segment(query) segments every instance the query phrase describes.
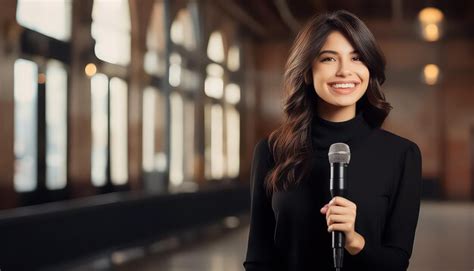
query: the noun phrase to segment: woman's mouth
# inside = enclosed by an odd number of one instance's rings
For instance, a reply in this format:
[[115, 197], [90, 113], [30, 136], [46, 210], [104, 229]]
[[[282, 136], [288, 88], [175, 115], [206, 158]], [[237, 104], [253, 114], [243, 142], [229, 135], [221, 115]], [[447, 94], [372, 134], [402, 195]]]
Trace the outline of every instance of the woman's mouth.
[[328, 83], [329, 88], [334, 92], [338, 94], [345, 95], [352, 93], [357, 87], [359, 83], [352, 82], [349, 82], [345, 83]]

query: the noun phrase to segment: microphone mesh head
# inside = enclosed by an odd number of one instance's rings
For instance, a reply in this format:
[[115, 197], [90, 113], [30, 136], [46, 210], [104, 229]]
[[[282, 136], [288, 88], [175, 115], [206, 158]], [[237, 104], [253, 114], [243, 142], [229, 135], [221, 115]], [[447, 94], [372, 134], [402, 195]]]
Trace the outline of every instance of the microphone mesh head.
[[330, 164], [331, 163], [344, 163], [348, 164], [350, 160], [350, 149], [348, 145], [344, 143], [335, 143], [330, 146], [328, 154]]

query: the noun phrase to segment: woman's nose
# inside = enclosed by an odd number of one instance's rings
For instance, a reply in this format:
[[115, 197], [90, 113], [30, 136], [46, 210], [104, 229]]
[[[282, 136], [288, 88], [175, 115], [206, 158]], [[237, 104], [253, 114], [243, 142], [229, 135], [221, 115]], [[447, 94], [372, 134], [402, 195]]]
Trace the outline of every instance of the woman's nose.
[[350, 69], [350, 64], [343, 61], [341, 61], [338, 68], [336, 75], [344, 77], [352, 75], [352, 71]]

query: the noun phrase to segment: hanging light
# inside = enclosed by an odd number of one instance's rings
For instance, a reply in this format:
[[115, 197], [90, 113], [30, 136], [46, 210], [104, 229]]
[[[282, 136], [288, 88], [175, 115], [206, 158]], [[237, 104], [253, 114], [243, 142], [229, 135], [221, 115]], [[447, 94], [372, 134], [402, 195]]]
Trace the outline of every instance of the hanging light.
[[426, 84], [430, 85], [434, 85], [438, 82], [439, 78], [440, 70], [438, 66], [434, 64], [429, 64], [425, 66], [423, 70], [423, 79]]
[[443, 13], [439, 9], [432, 7], [427, 7], [420, 11], [418, 17], [421, 27], [421, 32], [422, 36], [426, 41], [433, 42], [438, 40], [441, 36], [441, 30], [442, 24], [444, 17]]
[[97, 68], [95, 64], [91, 63], [90, 63], [85, 66], [85, 74], [89, 77], [91, 77], [95, 75], [97, 71]]

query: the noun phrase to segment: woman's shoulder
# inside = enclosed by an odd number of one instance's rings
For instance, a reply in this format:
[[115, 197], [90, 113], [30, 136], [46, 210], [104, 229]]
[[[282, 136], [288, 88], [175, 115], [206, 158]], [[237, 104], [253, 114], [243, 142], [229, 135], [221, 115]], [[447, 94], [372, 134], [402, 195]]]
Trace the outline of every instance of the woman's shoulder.
[[252, 164], [258, 168], [268, 170], [274, 166], [274, 160], [270, 149], [268, 137], [265, 137], [258, 140], [254, 147], [253, 156], [253, 160]]
[[261, 138], [259, 139], [255, 145], [254, 150], [254, 156], [261, 158], [269, 159], [271, 157], [271, 153], [269, 144], [269, 140], [268, 135], [267, 137]]
[[419, 150], [417, 143], [407, 138], [390, 131], [386, 130], [382, 128], [376, 128], [374, 134], [376, 139], [384, 146], [392, 149], [396, 149], [400, 151], [405, 152], [408, 150]]

